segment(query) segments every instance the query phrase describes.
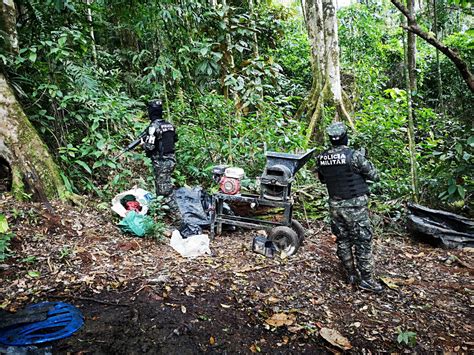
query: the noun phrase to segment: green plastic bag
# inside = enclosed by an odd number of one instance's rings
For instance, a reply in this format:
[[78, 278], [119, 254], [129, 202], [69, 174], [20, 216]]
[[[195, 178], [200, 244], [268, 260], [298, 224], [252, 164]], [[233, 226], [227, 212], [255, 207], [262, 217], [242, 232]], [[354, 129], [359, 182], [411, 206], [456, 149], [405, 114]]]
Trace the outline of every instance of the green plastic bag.
[[152, 233], [154, 229], [154, 222], [152, 218], [148, 216], [140, 214], [134, 211], [129, 211], [126, 215], [118, 224], [123, 232], [129, 232], [138, 236], [143, 237], [144, 235]]

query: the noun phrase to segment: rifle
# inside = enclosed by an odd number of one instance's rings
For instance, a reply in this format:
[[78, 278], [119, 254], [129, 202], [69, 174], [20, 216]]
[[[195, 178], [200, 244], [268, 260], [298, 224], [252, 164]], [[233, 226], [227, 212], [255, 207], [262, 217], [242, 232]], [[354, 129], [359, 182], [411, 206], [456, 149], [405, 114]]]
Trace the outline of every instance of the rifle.
[[147, 127], [134, 141], [133, 141], [126, 147], [116, 156], [112, 159], [114, 160], [118, 159], [120, 156], [129, 151], [133, 149], [140, 144], [143, 138], [147, 135], [148, 129]]

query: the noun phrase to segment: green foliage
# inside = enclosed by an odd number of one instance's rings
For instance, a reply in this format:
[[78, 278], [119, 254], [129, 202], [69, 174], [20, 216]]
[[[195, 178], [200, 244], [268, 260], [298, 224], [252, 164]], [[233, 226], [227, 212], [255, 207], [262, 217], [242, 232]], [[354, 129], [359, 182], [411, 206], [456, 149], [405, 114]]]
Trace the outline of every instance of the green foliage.
[[20, 260], [22, 261], [20, 262], [28, 264], [33, 264], [37, 262], [37, 257], [35, 256], [29, 256]]
[[149, 210], [148, 214], [153, 217], [154, 221], [153, 229], [151, 233], [147, 237], [160, 241], [164, 241], [164, 234], [166, 230], [166, 225], [164, 222], [164, 218], [168, 209], [163, 203], [163, 196], [159, 196], [153, 200], [149, 206]]
[[342, 76], [346, 86], [350, 86], [354, 94], [369, 96], [378, 95], [383, 89], [398, 87], [403, 89], [403, 46], [400, 40], [400, 30], [389, 26], [390, 17], [385, 16], [386, 8], [382, 5], [374, 4], [368, 5], [357, 4], [340, 9], [338, 13], [341, 22], [339, 31], [341, 51], [341, 64], [346, 74]]
[[10, 244], [10, 242], [14, 235], [10, 232], [9, 231], [8, 223], [6, 219], [6, 215], [0, 214], [0, 261], [4, 261], [8, 256], [8, 248]]
[[178, 142], [178, 153], [179, 157], [177, 168], [180, 174], [188, 178], [191, 185], [202, 183], [210, 183], [210, 170], [213, 165], [233, 163], [245, 168], [247, 176], [255, 176], [261, 173], [265, 162], [264, 155], [264, 144], [266, 143], [269, 150], [284, 151], [296, 151], [302, 146], [303, 138], [303, 124], [295, 121], [284, 115], [280, 110], [278, 106], [271, 103], [265, 103], [263, 112], [257, 114], [237, 115], [231, 102], [218, 95], [197, 96], [193, 99], [184, 97], [180, 100], [175, 102], [172, 109], [174, 122], [177, 123], [179, 136], [187, 138]]
[[4, 261], [9, 255], [8, 253], [9, 249], [8, 248], [10, 244], [11, 239], [14, 237], [13, 233], [0, 233], [0, 261]]
[[382, 97], [378, 96], [372, 97], [361, 103], [362, 108], [357, 114], [356, 128], [358, 133], [354, 136], [353, 145], [357, 147], [366, 147], [369, 157], [378, 169], [382, 180], [373, 186], [373, 192], [390, 196], [403, 196], [408, 194], [410, 190], [409, 172], [409, 153], [406, 141], [406, 115], [402, 114], [406, 111], [406, 92], [398, 89], [388, 89]]
[[72, 250], [68, 247], [64, 247], [60, 250], [59, 251], [59, 259], [64, 260], [69, 258], [72, 252]]
[[459, 6], [465, 8], [470, 8], [473, 6], [474, 2], [474, 1], [470, 0], [448, 0], [448, 3], [451, 4]]
[[399, 330], [398, 336], [397, 337], [397, 341], [399, 344], [403, 344], [413, 347], [416, 345], [416, 332], [406, 331]]
[[[251, 13], [248, 2], [229, 2], [230, 6], [215, 5], [199, 0], [181, 1], [169, 0], [152, 2], [96, 0], [91, 5], [95, 44], [90, 35], [91, 27], [86, 15], [87, 3], [80, 0], [30, 0], [17, 20], [21, 52], [16, 56], [0, 51], [0, 63], [33, 123], [61, 166], [61, 176], [69, 192], [97, 195], [103, 200], [136, 184], [151, 191], [154, 186], [151, 164], [139, 147], [117, 159], [112, 158], [146, 127], [145, 104], [150, 98], [161, 97], [165, 102], [165, 116], [176, 124], [180, 138], [177, 149], [178, 163], [174, 176], [176, 185], [209, 185], [212, 165], [225, 163], [244, 167], [248, 177], [259, 176], [264, 166], [264, 144], [269, 150], [295, 152], [303, 147], [306, 122], [296, 122], [292, 118], [311, 85], [310, 48], [304, 23], [296, 11], [266, 2], [258, 2]], [[380, 171], [383, 180], [371, 190], [381, 197], [376, 207], [386, 214], [390, 208], [400, 209], [390, 202], [407, 198], [410, 190], [407, 138], [407, 108], [404, 75], [404, 58], [400, 14], [388, 3], [355, 4], [338, 10], [343, 87], [354, 105], [357, 133], [351, 135], [352, 145], [368, 148], [370, 158]], [[439, 98], [436, 57], [432, 47], [420, 39], [417, 43], [418, 90], [414, 95], [416, 150], [423, 202], [465, 204], [472, 195], [472, 118], [474, 114], [474, 101], [453, 64], [442, 56], [440, 66], [443, 91]], [[465, 30], [464, 12], [447, 10], [447, 0], [436, 2], [439, 31], [448, 36], [442, 41], [458, 50], [470, 66], [474, 57], [472, 30]], [[313, 200], [301, 197], [308, 215], [323, 217], [322, 186], [318, 184]], [[431, 7], [427, 7], [419, 17], [419, 24], [429, 31], [433, 30]], [[316, 185], [310, 171], [302, 170], [294, 186]], [[156, 209], [156, 236], [162, 233], [163, 206]], [[333, 118], [334, 111], [324, 110], [324, 125]]]
[[[387, 9], [382, 5], [365, 5], [357, 4], [342, 9], [339, 13], [340, 21], [341, 62], [347, 74], [345, 84], [349, 86], [357, 102], [356, 123], [357, 133], [353, 140], [355, 146], [368, 147], [369, 156], [381, 173], [381, 182], [374, 185], [372, 190], [386, 200], [400, 197], [408, 198], [410, 190], [410, 168], [407, 138], [407, 101], [404, 78], [403, 48], [400, 29], [394, 28], [391, 23], [398, 21], [399, 15], [387, 16]], [[472, 192], [472, 147], [467, 143], [473, 131], [470, 123], [473, 113], [472, 95], [466, 87], [454, 65], [446, 58], [442, 57], [441, 67], [444, 92], [444, 113], [439, 113], [439, 100], [437, 96], [436, 65], [433, 47], [421, 40], [417, 40], [417, 64], [418, 92], [413, 93], [416, 101], [414, 106], [416, 151], [422, 200], [426, 203], [437, 205], [457, 202], [457, 206], [464, 206]], [[459, 49], [463, 58], [469, 62], [473, 57], [471, 30], [461, 33], [454, 33], [444, 40], [446, 44]], [[447, 31], [450, 26], [450, 18], [441, 7], [438, 12], [440, 26]], [[428, 20], [424, 25], [431, 26]]]
[[[430, 187], [439, 193], [437, 197], [446, 202], [463, 201], [468, 201], [474, 191], [474, 183], [473, 179], [474, 173], [473, 163], [474, 145], [474, 130], [471, 129], [471, 134], [467, 139], [462, 137], [470, 130], [456, 133], [454, 139], [448, 136], [444, 139], [438, 139], [436, 149], [428, 158], [427, 167], [435, 167], [430, 172], [431, 176], [436, 176], [436, 179], [429, 180], [428, 183], [439, 185], [437, 190], [435, 186]], [[458, 126], [452, 128], [451, 133], [463, 128]]]
[[[257, 123], [259, 112], [271, 107], [272, 112], [264, 113], [265, 128], [271, 124], [271, 115], [275, 112], [280, 126], [286, 125], [284, 116], [294, 108], [281, 93], [279, 83], [289, 82], [272, 56], [270, 48], [276, 46], [288, 13], [284, 8], [264, 5], [255, 8], [255, 13], [251, 17], [245, 7], [212, 7], [199, 1], [190, 1], [185, 4], [169, 1], [147, 4], [136, 1], [108, 6], [107, 2], [94, 2], [92, 6], [97, 58], [93, 56], [89, 27], [84, 12], [87, 6], [83, 1], [70, 0], [59, 6], [51, 0], [45, 4], [31, 0], [27, 16], [20, 18], [19, 35], [23, 41], [19, 56], [2, 55], [13, 85], [24, 101], [27, 113], [60, 163], [62, 170], [61, 176], [68, 190], [75, 193], [92, 193], [105, 197], [136, 182], [149, 188], [153, 186], [149, 161], [143, 163], [141, 155], [131, 153], [116, 161], [111, 158], [147, 125], [146, 119], [142, 119], [144, 104], [151, 97], [162, 96], [165, 100], [166, 109], [179, 125], [197, 113], [195, 107], [201, 107], [203, 101], [221, 101], [218, 105], [225, 106], [226, 123], [234, 116], [232, 104], [214, 94], [228, 88], [240, 97], [240, 109], [251, 113], [251, 118], [244, 117], [237, 119], [237, 133], [217, 122], [217, 118], [198, 113], [201, 129], [194, 127], [183, 127], [181, 134], [202, 134], [202, 127], [210, 125], [211, 139], [226, 137], [226, 141], [217, 148], [221, 155], [211, 159], [216, 160], [244, 155], [241, 145], [245, 140], [242, 130]], [[209, 163], [209, 155], [191, 163], [194, 152], [202, 152], [196, 140], [191, 147], [186, 146], [179, 152], [185, 159], [175, 177], [181, 181], [204, 177], [202, 163]], [[181, 112], [180, 88], [192, 100], [184, 108], [187, 112]], [[252, 50], [254, 32], [258, 35], [260, 56], [254, 56]], [[235, 70], [229, 70], [229, 50], [233, 53]], [[226, 33], [230, 33], [232, 48], [226, 48]], [[211, 99], [199, 98], [203, 91], [210, 91]], [[261, 146], [266, 139], [261, 135], [253, 141]], [[272, 104], [264, 103], [271, 96]]]
[[311, 66], [309, 65], [310, 47], [303, 21], [293, 20], [289, 20], [285, 22], [283, 27], [285, 35], [275, 49], [271, 51], [272, 55], [281, 66], [285, 77], [280, 83], [283, 92], [291, 99], [294, 97], [304, 97], [312, 81], [312, 75]]
[[[440, 55], [440, 68], [442, 91], [442, 98], [439, 97], [437, 75], [437, 67], [434, 58], [434, 50], [432, 49], [431, 60], [427, 65], [427, 72], [425, 81], [423, 83], [425, 90], [425, 100], [430, 107], [436, 107], [450, 114], [451, 117], [457, 117], [468, 124], [474, 115], [474, 95], [468, 90], [466, 85], [459, 72], [452, 62], [444, 56]], [[474, 63], [474, 28], [464, 32], [452, 34], [442, 41], [446, 44], [455, 49], [471, 68]], [[440, 99], [442, 99], [443, 107], [441, 107]]]

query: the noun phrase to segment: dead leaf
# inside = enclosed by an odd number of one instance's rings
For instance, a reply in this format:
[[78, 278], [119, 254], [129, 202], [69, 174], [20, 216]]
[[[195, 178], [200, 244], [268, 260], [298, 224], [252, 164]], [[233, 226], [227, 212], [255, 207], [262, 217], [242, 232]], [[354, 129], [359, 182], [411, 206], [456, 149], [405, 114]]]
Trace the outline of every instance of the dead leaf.
[[195, 291], [195, 288], [190, 285], [188, 285], [185, 289], [185, 294], [190, 297], [194, 297], [195, 296], [191, 293]]
[[455, 257], [455, 261], [460, 264], [460, 265], [469, 269], [473, 269], [474, 267], [468, 263], [466, 262], [465, 262], [458, 257]]
[[380, 277], [381, 281], [390, 288], [392, 289], [396, 289], [397, 288], [401, 285], [410, 285], [414, 283], [416, 279], [412, 278], [404, 279], [400, 278]]
[[270, 296], [267, 300], [268, 303], [272, 304], [280, 302], [280, 299], [277, 298], [273, 296]]
[[417, 258], [419, 258], [425, 256], [425, 253], [423, 252], [421, 252], [415, 255], [416, 254], [407, 253], [406, 251], [405, 256], [410, 259]]
[[298, 324], [294, 324], [296, 325], [288, 326], [288, 331], [292, 333], [296, 333], [304, 329], [304, 327]]
[[234, 275], [238, 277], [245, 278], [246, 278], [249, 276], [245, 274], [240, 272], [234, 272]]
[[395, 282], [399, 285], [412, 285], [415, 281], [415, 279], [413, 278], [410, 278], [406, 279], [395, 279]]
[[118, 248], [123, 251], [136, 250], [140, 248], [139, 244], [135, 241], [130, 241], [132, 242], [124, 242], [118, 245]]
[[334, 346], [335, 346], [343, 350], [349, 350], [353, 347], [352, 346], [347, 338], [343, 336], [336, 330], [328, 328], [323, 328], [319, 331], [322, 338], [323, 338]]
[[316, 298], [311, 298], [310, 300], [311, 304], [316, 305], [320, 305], [324, 303], [324, 299], [322, 298], [314, 299]]
[[254, 353], [261, 352], [261, 348], [257, 345], [256, 344], [252, 344], [249, 348], [252, 353]]
[[271, 326], [278, 327], [286, 325], [288, 326], [293, 324], [296, 320], [296, 315], [294, 314], [279, 313], [275, 313], [269, 318], [264, 321]]
[[387, 277], [380, 277], [380, 279], [385, 285], [391, 289], [397, 289], [398, 287], [399, 286], [395, 284], [391, 278]]
[[211, 346], [215, 344], [215, 339], [212, 335], [209, 340], [209, 343]]
[[149, 292], [148, 294], [148, 298], [153, 301], [162, 301], [163, 299], [164, 298], [159, 295], [153, 292]]

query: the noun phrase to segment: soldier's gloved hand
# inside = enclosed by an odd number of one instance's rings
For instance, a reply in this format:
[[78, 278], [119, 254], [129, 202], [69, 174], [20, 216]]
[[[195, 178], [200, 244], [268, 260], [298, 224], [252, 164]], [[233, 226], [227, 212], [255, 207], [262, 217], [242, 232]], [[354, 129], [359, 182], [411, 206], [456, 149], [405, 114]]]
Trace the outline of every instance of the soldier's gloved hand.
[[153, 151], [155, 149], [155, 145], [154, 144], [146, 143], [146, 141], [143, 145], [143, 146], [146, 152], [147, 151]]

